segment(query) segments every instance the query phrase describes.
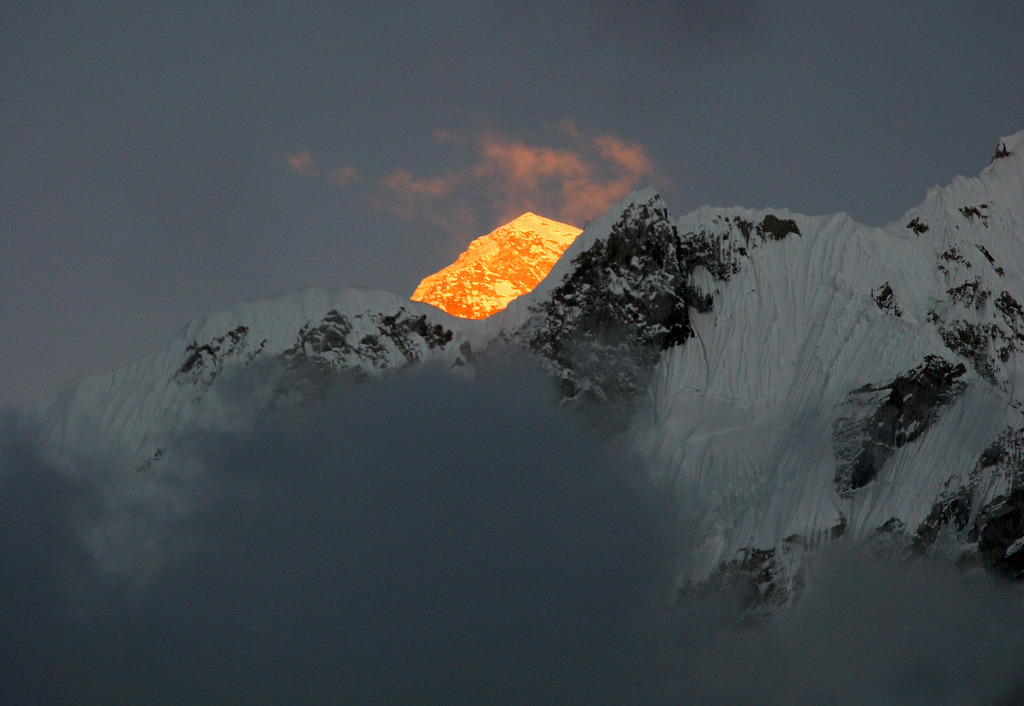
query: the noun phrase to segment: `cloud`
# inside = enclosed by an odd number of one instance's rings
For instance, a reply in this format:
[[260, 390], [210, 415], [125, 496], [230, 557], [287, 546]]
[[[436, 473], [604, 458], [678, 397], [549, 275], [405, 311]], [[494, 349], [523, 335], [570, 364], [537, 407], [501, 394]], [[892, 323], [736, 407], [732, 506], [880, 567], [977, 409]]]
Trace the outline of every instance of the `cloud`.
[[433, 177], [417, 178], [408, 170], [396, 169], [384, 182], [385, 188], [392, 193], [429, 202], [449, 197], [459, 180], [457, 175], [450, 174], [446, 177]]
[[568, 118], [564, 118], [557, 124], [556, 128], [560, 131], [572, 137], [578, 138], [582, 137], [582, 132], [580, 131], [576, 122]]
[[1024, 619], [1020, 593], [985, 573], [967, 574], [946, 564], [925, 562], [900, 566], [873, 557], [863, 546], [842, 544], [808, 560], [805, 593], [793, 608], [768, 624], [752, 628], [731, 622], [727, 599], [714, 606], [693, 604], [679, 628], [688, 634], [676, 654], [682, 666], [678, 676], [688, 691], [685, 702], [696, 703], [799, 704], [952, 704], [1019, 703], [1024, 694]]
[[323, 176], [335, 187], [343, 188], [348, 186], [357, 180], [359, 175], [358, 170], [351, 166], [343, 165], [327, 170], [325, 174], [314, 160], [310, 152], [302, 151], [286, 157], [286, 164], [293, 173], [305, 177], [318, 179]]
[[[189, 455], [204, 475], [202, 509], [166, 527], [162, 543], [196, 548], [179, 560], [169, 562], [143, 592], [124, 592], [96, 567], [74, 580], [76, 601], [68, 594], [68, 572], [86, 553], [76, 538], [80, 494], [51, 469], [12, 457], [4, 465], [20, 468], [1, 489], [0, 648], [20, 658], [0, 662], [0, 701], [57, 703], [68, 694], [93, 702], [589, 703], [655, 699], [659, 680], [655, 646], [671, 595], [674, 544], [658, 499], [642, 482], [639, 466], [555, 405], [551, 383], [531, 364], [505, 361], [477, 369], [473, 378], [426, 366], [373, 383], [336, 378], [321, 398], [262, 416], [248, 432], [224, 435], [196, 431], [167, 451], [169, 459]], [[241, 400], [252, 383], [243, 377], [220, 382]]]
[[619, 167], [623, 172], [623, 176], [634, 179], [653, 173], [653, 165], [643, 148], [636, 144], [628, 143], [612, 135], [604, 135], [595, 138], [594, 142], [602, 157]]
[[[528, 362], [511, 359], [484, 363], [470, 377], [427, 365], [380, 380], [318, 379], [321, 396], [256, 416], [249, 429], [223, 435], [195, 429], [177, 441], [168, 458], [186, 458], [202, 477], [199, 510], [165, 526], [161, 544], [184, 546], [140, 592], [110, 579], [81, 543], [81, 528], [103, 520], [106, 486], [72, 478], [42, 462], [24, 436], [22, 420], [0, 417], [0, 652], [18, 658], [0, 660], [0, 700], [6, 703], [119, 702], [187, 702], [833, 704], [1017, 703], [1024, 692], [1024, 615], [1020, 594], [982, 573], [966, 574], [939, 564], [893, 566], [843, 544], [809, 564], [802, 601], [767, 625], [743, 625], [730, 595], [675, 600], [673, 569], [689, 544], [678, 528], [680, 506], [651, 487], [638, 460], [554, 403], [551, 382]], [[243, 373], [214, 383], [224, 401], [247, 405], [265, 378]], [[283, 389], [302, 387], [303, 378], [281, 373]]]
[[473, 218], [454, 204], [446, 203], [463, 181], [462, 177], [452, 171], [442, 177], [417, 177], [406, 169], [396, 169], [381, 182], [381, 189], [373, 196], [372, 201], [377, 208], [407, 221], [425, 223], [451, 230], [457, 230], [470, 224]]
[[556, 149], [529, 145], [523, 142], [509, 139], [499, 133], [489, 132], [483, 136], [481, 143], [481, 161], [476, 165], [475, 175], [488, 180], [509, 202], [501, 217], [513, 217], [533, 206], [556, 210], [556, 218], [579, 224], [603, 214], [612, 205], [654, 174], [654, 167], [643, 148], [610, 135], [604, 135], [582, 143], [578, 149]]
[[[569, 143], [558, 146], [532, 143], [491, 130], [466, 139], [446, 130], [436, 133], [434, 139], [468, 155], [465, 168], [448, 170], [444, 176], [418, 176], [406, 169], [395, 169], [382, 183], [375, 205], [401, 218], [446, 227], [463, 235], [477, 236], [483, 229], [530, 211], [578, 225], [603, 214], [617, 201], [656, 175], [655, 166], [642, 146], [608, 134], [592, 138], [585, 136], [572, 121], [564, 121], [557, 126], [558, 138]], [[474, 233], [460, 233], [467, 226], [474, 228]]]
[[355, 181], [358, 177], [358, 172], [355, 168], [347, 166], [342, 166], [331, 170], [328, 174], [329, 181], [337, 187], [342, 188], [347, 186]]
[[320, 172], [314, 163], [311, 155], [307, 150], [287, 157], [287, 165], [291, 171], [301, 176], [316, 177], [320, 176]]

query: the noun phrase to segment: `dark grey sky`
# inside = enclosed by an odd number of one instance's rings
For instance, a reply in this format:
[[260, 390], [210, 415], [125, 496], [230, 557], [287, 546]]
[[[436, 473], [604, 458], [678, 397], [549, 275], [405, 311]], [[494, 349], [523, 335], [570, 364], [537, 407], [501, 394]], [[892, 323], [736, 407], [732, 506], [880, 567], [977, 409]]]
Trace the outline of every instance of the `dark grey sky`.
[[868, 224], [886, 223], [920, 200], [928, 187], [983, 168], [999, 136], [1024, 129], [1024, 16], [1017, 2], [860, 2], [840, 8], [812, 2], [656, 2], [629, 9], [615, 2], [563, 3], [161, 3], [162, 10], [129, 3], [14, 2], [0, 8], [0, 403], [34, 403], [81, 375], [105, 371], [157, 350], [185, 322], [243, 300], [310, 286], [377, 286], [408, 295], [421, 277], [447, 264], [464, 245], [521, 208], [580, 223], [630, 186], [654, 183], [679, 215], [702, 204], [789, 207], [809, 214], [845, 210]]

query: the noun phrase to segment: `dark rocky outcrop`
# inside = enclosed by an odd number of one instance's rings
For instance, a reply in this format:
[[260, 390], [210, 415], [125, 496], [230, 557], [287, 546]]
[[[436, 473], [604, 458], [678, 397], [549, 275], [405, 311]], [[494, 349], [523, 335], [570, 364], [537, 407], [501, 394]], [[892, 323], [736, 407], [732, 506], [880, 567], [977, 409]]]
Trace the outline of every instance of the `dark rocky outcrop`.
[[1003, 268], [997, 265], [995, 260], [987, 248], [980, 244], [975, 244], [975, 246], [982, 254], [993, 268], [993, 271], [1000, 276], [1005, 276], [1005, 272]]
[[967, 488], [961, 487], [957, 491], [942, 498], [933, 505], [928, 515], [917, 528], [912, 538], [911, 549], [914, 554], [923, 555], [935, 543], [941, 531], [947, 527], [958, 533], [964, 531], [971, 519], [972, 495]]
[[[971, 362], [973, 368], [984, 380], [996, 385], [998, 368], [990, 352], [990, 341], [997, 342], [1004, 337], [1001, 328], [992, 324], [979, 324], [963, 319], [955, 319], [939, 325], [939, 333], [946, 347]], [[1008, 357], [1012, 349], [1004, 347], [1000, 349], [999, 355]]]
[[987, 211], [988, 205], [983, 203], [978, 205], [961, 207], [959, 210], [964, 217], [971, 221], [977, 219], [981, 222], [983, 226], [987, 227], [989, 217]]
[[667, 211], [657, 199], [647, 203], [630, 205], [614, 225], [608, 237], [597, 241], [573, 260], [572, 271], [545, 301], [531, 308], [531, 318], [521, 332], [527, 346], [551, 364], [561, 381], [563, 398], [617, 403], [632, 398], [643, 385], [663, 350], [686, 341], [692, 334], [687, 304], [692, 303], [705, 310], [711, 303], [695, 295], [689, 285], [689, 273], [696, 264], [685, 261], [687, 250]]
[[173, 377], [180, 382], [187, 382], [207, 387], [211, 384], [227, 360], [247, 353], [247, 361], [259, 354], [266, 343], [265, 338], [254, 348], [250, 349], [248, 339], [249, 328], [243, 325], [239, 326], [205, 343], [194, 341], [187, 346], [185, 359]]
[[886, 282], [872, 291], [872, 297], [879, 309], [898, 317], [902, 316], [902, 312], [896, 301], [895, 296], [890, 283]]
[[800, 232], [794, 220], [790, 219], [781, 219], [771, 214], [767, 214], [758, 227], [758, 234], [765, 239], [771, 239], [777, 241], [784, 239], [787, 235], [794, 234], [799, 236]]
[[[280, 354], [279, 358], [288, 368], [311, 367], [327, 370], [355, 370], [372, 369], [383, 371], [392, 367], [390, 352], [395, 350], [402, 355], [402, 364], [419, 361], [422, 349], [443, 348], [453, 339], [453, 332], [436, 323], [429, 322], [426, 315], [413, 315], [400, 308], [395, 314], [387, 315], [379, 313], [355, 315], [352, 320], [335, 310], [329, 311], [317, 325], [307, 324], [301, 328], [293, 345]], [[363, 334], [356, 339], [358, 329]], [[358, 327], [353, 324], [353, 320], [360, 322]]]
[[967, 372], [963, 364], [952, 364], [936, 356], [928, 356], [921, 365], [893, 379], [890, 383], [880, 386], [867, 385], [849, 394], [851, 405], [857, 411], [868, 411], [867, 415], [841, 416], [836, 423], [833, 438], [839, 463], [836, 476], [836, 485], [841, 495], [845, 496], [873, 481], [897, 449], [918, 439], [939, 417], [940, 409], [957, 398], [966, 386], [958, 379]]
[[794, 219], [782, 219], [772, 214], [767, 214], [758, 224], [736, 217], [734, 221], [743, 236], [745, 244], [750, 245], [751, 236], [755, 235], [763, 241], [768, 240], [779, 241], [791, 234], [800, 235], [799, 229]]
[[917, 235], [921, 235], [929, 230], [929, 226], [920, 219], [920, 217], [916, 217], [907, 223], [906, 227], [911, 230]]
[[698, 597], [716, 596], [731, 598], [739, 603], [744, 621], [752, 623], [760, 622], [770, 618], [774, 611], [788, 604], [802, 591], [804, 576], [800, 571], [792, 572], [787, 564], [787, 552], [799, 548], [799, 540], [792, 538], [778, 548], [766, 548], [750, 547], [739, 550], [735, 558], [718, 565], [709, 577], [698, 584], [687, 584], [681, 589], [681, 594]]
[[1014, 578], [1024, 577], [1024, 489], [1017, 489], [1009, 494], [996, 498], [979, 511], [970, 538], [978, 543], [978, 554], [984, 565], [991, 567]]
[[571, 271], [544, 301], [530, 308], [531, 317], [517, 335], [528, 349], [540, 354], [560, 380], [562, 398], [573, 402], [621, 404], [623, 420], [628, 419], [633, 402], [645, 386], [663, 351], [687, 341], [693, 334], [690, 319], [691, 311], [706, 312], [713, 308], [713, 294], [699, 290], [693, 283], [693, 271], [703, 267], [715, 280], [724, 281], [741, 268], [732, 249], [724, 245], [722, 235], [705, 232], [681, 234], [660, 199], [656, 197], [645, 203], [629, 205], [607, 235], [574, 258]]
[[955, 287], [951, 287], [946, 291], [952, 303], [961, 304], [966, 307], [980, 310], [991, 296], [991, 292], [982, 288], [980, 278], [976, 278], [965, 282]]

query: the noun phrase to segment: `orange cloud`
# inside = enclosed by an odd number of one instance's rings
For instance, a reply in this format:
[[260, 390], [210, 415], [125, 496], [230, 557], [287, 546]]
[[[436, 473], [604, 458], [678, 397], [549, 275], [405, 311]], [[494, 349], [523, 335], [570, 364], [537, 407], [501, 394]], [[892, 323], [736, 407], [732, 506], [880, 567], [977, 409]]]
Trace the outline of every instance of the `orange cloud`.
[[328, 178], [332, 184], [340, 188], [344, 188], [353, 182], [358, 178], [358, 173], [355, 168], [347, 166], [341, 166], [331, 170], [328, 174]]
[[302, 151], [295, 154], [287, 156], [286, 161], [287, 167], [294, 173], [304, 177], [318, 179], [323, 176], [336, 187], [343, 188], [348, 186], [358, 179], [359, 173], [354, 167], [343, 165], [327, 170], [325, 174], [314, 160], [310, 152]]
[[430, 200], [437, 200], [449, 196], [458, 180], [451, 175], [447, 177], [436, 177], [416, 178], [409, 170], [397, 169], [383, 182], [386, 188], [397, 195], [412, 198]]
[[578, 127], [575, 121], [568, 118], [564, 118], [556, 125], [557, 129], [574, 138], [579, 138], [583, 136]]
[[494, 217], [508, 220], [528, 210], [579, 225], [606, 212], [611, 205], [654, 176], [655, 168], [643, 147], [612, 135], [588, 138], [570, 121], [564, 121], [556, 128], [570, 144], [563, 146], [536, 145], [492, 131], [467, 139], [446, 131], [435, 133], [435, 140], [469, 153], [468, 166], [440, 177], [419, 177], [404, 169], [397, 169], [381, 183], [381, 195], [374, 203], [404, 219], [450, 226], [449, 219], [461, 226], [467, 221], [467, 213], [476, 213], [469, 219], [477, 230], [482, 230], [474, 221], [485, 220], [492, 226]]
[[534, 191], [543, 180], [552, 179], [576, 179], [587, 176], [591, 170], [581, 155], [570, 150], [531, 146], [519, 141], [513, 141], [496, 132], [488, 132], [481, 139], [481, 159], [473, 169], [477, 177], [496, 178], [506, 186], [515, 190]]
[[[583, 137], [573, 125], [572, 130], [578, 138], [574, 147], [556, 148], [529, 145], [494, 132], [486, 133], [480, 141], [480, 159], [474, 167], [475, 176], [489, 180], [489, 186], [503, 201], [502, 216], [513, 217], [528, 209], [542, 212], [564, 221], [580, 224], [605, 212], [617, 201], [654, 174], [654, 167], [642, 147], [608, 135], [590, 140]], [[563, 125], [562, 130], [573, 136]]]
[[311, 155], [307, 150], [287, 157], [287, 165], [291, 171], [302, 176], [317, 177], [321, 174], [313, 162]]
[[603, 158], [616, 165], [624, 171], [624, 175], [632, 175], [636, 177], [641, 177], [652, 174], [654, 170], [653, 165], [643, 148], [637, 144], [632, 144], [612, 135], [603, 135], [594, 139], [594, 143]]
[[387, 211], [405, 220], [424, 222], [450, 229], [466, 225], [466, 207], [453, 203], [444, 204], [453, 196], [455, 189], [463, 179], [452, 171], [443, 177], [428, 177], [418, 178], [406, 169], [396, 169], [381, 182], [381, 188], [373, 199], [374, 206], [382, 210]]

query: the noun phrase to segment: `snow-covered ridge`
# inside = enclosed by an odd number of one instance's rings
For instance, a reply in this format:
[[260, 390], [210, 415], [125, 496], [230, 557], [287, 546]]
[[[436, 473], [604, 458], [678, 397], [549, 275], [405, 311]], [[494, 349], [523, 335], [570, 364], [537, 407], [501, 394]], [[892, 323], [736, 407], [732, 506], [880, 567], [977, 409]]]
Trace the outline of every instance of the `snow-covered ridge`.
[[159, 492], [143, 480], [165, 472], [164, 441], [186, 425], [228, 426], [213, 379], [263, 360], [282, 366], [375, 375], [426, 359], [463, 366], [498, 341], [532, 350], [546, 360], [570, 400], [614, 407], [623, 432], [656, 475], [704, 508], [701, 545], [686, 578], [693, 583], [748, 580], [752, 605], [784, 603], [797, 587], [804, 555], [843, 536], [881, 543], [901, 553], [938, 554], [956, 560], [1024, 570], [1024, 523], [1024, 148], [1024, 132], [1001, 140], [994, 160], [977, 176], [929, 190], [923, 202], [883, 228], [866, 227], [843, 214], [809, 217], [782, 209], [702, 208], [674, 221], [655, 190], [637, 191], [586, 227], [536, 288], [487, 320], [468, 321], [382, 291], [312, 290], [238, 306], [186, 326], [163, 352], [111, 374], [83, 380], [33, 414], [48, 458], [70, 472], [84, 472], [98, 464], [128, 475], [139, 494]]
[[[930, 191], [924, 203], [884, 228], [865, 227], [844, 214], [810, 217], [780, 209], [702, 208], [676, 221], [680, 270], [691, 274], [678, 293], [687, 304], [692, 334], [662, 354], [638, 415], [628, 432], [655, 472], [704, 506], [704, 546], [695, 558], [690, 579], [700, 582], [741, 574], [751, 578], [751, 602], [782, 602], [796, 589], [803, 554], [844, 535], [874, 542], [885, 536], [899, 552], [938, 553], [959, 561], [995, 562], [1011, 568], [1003, 524], [1020, 521], [1024, 434], [1021, 357], [1024, 347], [1024, 135], [1003, 139], [992, 163], [980, 174]], [[509, 306], [512, 325], [536, 329], [536, 316], [574, 276], [585, 255], [609, 237], [620, 214], [632, 204], [664, 205], [649, 189], [632, 195], [582, 234], [536, 291]], [[587, 303], [569, 317], [585, 317], [594, 307]], [[561, 332], [564, 313], [549, 330]], [[564, 364], [555, 372], [570, 379]]]
[[[158, 451], [168, 435], [203, 416], [216, 417], [216, 403], [205, 394], [222, 370], [243, 366], [261, 358], [284, 357], [293, 362], [300, 356], [325, 362], [335, 369], [355, 369], [371, 375], [402, 366], [426, 355], [456, 360], [467, 337], [460, 327], [461, 321], [425, 304], [412, 302], [385, 291], [353, 288], [334, 291], [313, 288], [273, 298], [240, 303], [225, 311], [190, 322], [171, 341], [165, 350], [114, 372], [83, 379], [62, 392], [55, 400], [32, 411], [49, 457], [72, 471], [87, 462], [134, 468]], [[334, 350], [309, 349], [311, 331], [325, 322], [345, 322], [343, 329], [334, 328]], [[430, 336], [433, 326], [448, 336]]]
[[[708, 507], [703, 555], [697, 558], [696, 578], [707, 577], [727, 565], [757, 574], [763, 569], [792, 586], [803, 551], [842, 534], [866, 540], [886, 533], [924, 553], [945, 542], [954, 559], [974, 555], [978, 532], [971, 528], [986, 506], [1013, 492], [1022, 477], [1019, 462], [1007, 461], [1021, 427], [1021, 368], [1024, 334], [1018, 307], [1024, 296], [1024, 157], [1020, 134], [1001, 141], [1009, 152], [972, 179], [958, 178], [946, 188], [931, 190], [922, 205], [883, 229], [861, 226], [844, 215], [809, 217], [778, 211], [704, 208], [679, 220], [683, 233], [717, 232], [737, 253], [736, 218], [753, 224], [770, 214], [793, 221], [800, 235], [744, 248], [738, 270], [725, 281], [706, 274], [701, 285], [714, 296], [712, 310], [691, 317], [699, 346], [684, 345], [667, 352], [658, 368], [646, 417], [634, 426], [638, 446], [649, 455], [656, 470], [702, 496]], [[930, 394], [930, 407], [918, 410], [907, 384], [932, 358], [960, 371], [947, 393]], [[963, 524], [942, 510], [957, 493], [971, 497]], [[977, 472], [982, 454], [999, 455], [992, 445], [1004, 437], [999, 472]], [[872, 480], [852, 490], [842, 482], [852, 464]], [[889, 403], [897, 389], [911, 396]]]

